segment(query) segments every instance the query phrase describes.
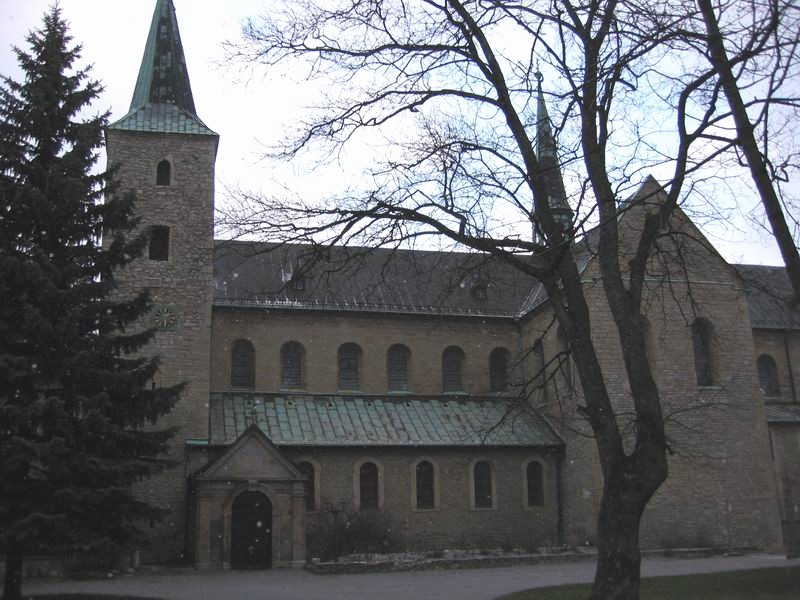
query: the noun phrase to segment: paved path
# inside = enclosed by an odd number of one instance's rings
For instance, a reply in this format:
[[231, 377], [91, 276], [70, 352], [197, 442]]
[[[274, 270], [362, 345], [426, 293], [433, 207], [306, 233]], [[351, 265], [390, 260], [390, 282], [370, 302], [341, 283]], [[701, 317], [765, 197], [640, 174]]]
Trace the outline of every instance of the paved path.
[[[140, 573], [107, 580], [34, 580], [24, 582], [23, 595], [61, 592], [112, 593], [180, 600], [268, 599], [275, 600], [490, 600], [503, 594], [528, 588], [592, 581], [594, 566], [592, 562], [461, 570], [345, 575], [314, 575], [302, 570], [276, 570], [252, 572], [195, 571], [187, 569], [175, 569], [154, 573]], [[787, 560], [781, 556], [759, 554], [739, 557], [719, 557], [696, 559], [646, 559], [643, 563], [643, 576], [674, 575], [785, 566], [800, 566], [800, 559]]]

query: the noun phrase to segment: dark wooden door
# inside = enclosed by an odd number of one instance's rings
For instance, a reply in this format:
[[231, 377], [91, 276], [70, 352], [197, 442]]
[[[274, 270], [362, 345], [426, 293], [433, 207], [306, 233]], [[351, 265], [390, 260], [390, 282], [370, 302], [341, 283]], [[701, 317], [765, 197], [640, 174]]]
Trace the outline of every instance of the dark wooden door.
[[236, 569], [265, 569], [271, 567], [272, 537], [272, 507], [268, 498], [260, 492], [242, 492], [234, 501], [232, 509], [231, 548], [231, 568]]

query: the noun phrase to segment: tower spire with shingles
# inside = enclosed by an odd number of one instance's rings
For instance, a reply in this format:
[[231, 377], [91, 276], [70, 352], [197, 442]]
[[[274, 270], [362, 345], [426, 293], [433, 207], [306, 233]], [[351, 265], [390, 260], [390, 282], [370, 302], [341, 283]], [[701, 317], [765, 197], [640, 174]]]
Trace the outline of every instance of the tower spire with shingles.
[[149, 102], [154, 103], [173, 104], [191, 113], [196, 115], [195, 107], [183, 49], [179, 32], [175, 9], [172, 0], [158, 0], [155, 9], [142, 60], [130, 108], [131, 111], [140, 108]]
[[115, 129], [172, 133], [185, 133], [215, 135], [197, 116], [183, 48], [180, 37], [175, 8], [172, 0], [157, 0], [128, 114], [109, 127]]
[[573, 215], [568, 203], [557, 154], [557, 149], [542, 88], [543, 75], [538, 71], [536, 75], [538, 83], [537, 90], [537, 117], [536, 140], [536, 152], [538, 161], [547, 185], [548, 195], [548, 202], [556, 222], [561, 223], [565, 231], [570, 229]]

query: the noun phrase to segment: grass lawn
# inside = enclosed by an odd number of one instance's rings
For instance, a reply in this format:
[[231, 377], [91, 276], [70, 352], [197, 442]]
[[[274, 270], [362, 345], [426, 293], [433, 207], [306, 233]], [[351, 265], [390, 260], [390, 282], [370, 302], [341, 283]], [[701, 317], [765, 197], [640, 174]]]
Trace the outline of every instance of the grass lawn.
[[[641, 581], [641, 600], [800, 600], [800, 566], [791, 568], [777, 568], [697, 575], [648, 578]], [[534, 589], [503, 596], [501, 600], [585, 600], [589, 597], [591, 586], [587, 584]]]

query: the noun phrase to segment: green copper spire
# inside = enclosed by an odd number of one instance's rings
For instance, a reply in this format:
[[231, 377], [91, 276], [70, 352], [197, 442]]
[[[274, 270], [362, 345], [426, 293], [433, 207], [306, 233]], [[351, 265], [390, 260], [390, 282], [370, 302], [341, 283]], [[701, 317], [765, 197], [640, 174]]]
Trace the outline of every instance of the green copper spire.
[[158, 103], [173, 104], [191, 113], [196, 114], [184, 53], [180, 38], [175, 9], [172, 0], [158, 0], [155, 9], [130, 109], [134, 110], [143, 106], [147, 103]]
[[543, 76], [537, 71], [536, 76], [538, 81], [537, 98], [537, 115], [536, 148], [537, 157], [547, 185], [548, 193], [548, 201], [556, 221], [561, 223], [566, 231], [570, 228], [573, 215], [568, 203], [558, 158], [556, 143], [552, 132], [551, 123], [544, 98], [542, 87]]
[[172, 0], [157, 0], [137, 80], [128, 114], [109, 127], [113, 129], [171, 133], [215, 134], [197, 117], [177, 21], [175, 8]]

